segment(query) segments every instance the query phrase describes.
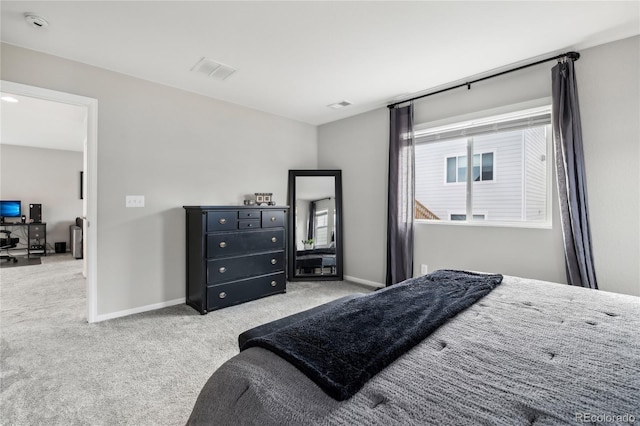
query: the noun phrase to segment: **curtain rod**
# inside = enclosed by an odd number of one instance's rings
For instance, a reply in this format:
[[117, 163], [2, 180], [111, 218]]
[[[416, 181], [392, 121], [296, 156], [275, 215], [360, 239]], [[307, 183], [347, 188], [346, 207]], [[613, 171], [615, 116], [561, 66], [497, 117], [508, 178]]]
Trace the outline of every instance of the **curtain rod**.
[[571, 51], [549, 58], [541, 60], [528, 64], [487, 76], [446, 88], [404, 100], [392, 103], [386, 106], [390, 109], [392, 109], [401, 104], [448, 91], [466, 86], [470, 91], [471, 85], [485, 80], [534, 66], [547, 62], [567, 58], [575, 61], [580, 58], [580, 53]]

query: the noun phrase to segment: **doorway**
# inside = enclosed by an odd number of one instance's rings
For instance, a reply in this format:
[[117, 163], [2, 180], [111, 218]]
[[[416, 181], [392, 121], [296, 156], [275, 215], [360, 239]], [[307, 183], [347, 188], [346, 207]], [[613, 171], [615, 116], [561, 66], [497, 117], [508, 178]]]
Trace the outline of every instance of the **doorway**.
[[83, 157], [83, 186], [84, 190], [83, 205], [83, 228], [84, 274], [86, 278], [87, 311], [86, 316], [88, 323], [95, 322], [97, 317], [97, 118], [97, 100], [92, 98], [2, 80], [0, 88], [2, 92], [17, 95], [24, 96], [85, 107], [87, 111], [86, 128], [86, 136]]

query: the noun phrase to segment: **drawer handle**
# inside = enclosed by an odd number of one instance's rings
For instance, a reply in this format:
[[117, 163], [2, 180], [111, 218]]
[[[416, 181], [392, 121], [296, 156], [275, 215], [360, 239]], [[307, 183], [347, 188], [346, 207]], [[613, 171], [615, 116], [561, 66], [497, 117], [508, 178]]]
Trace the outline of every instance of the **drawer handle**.
[[221, 292], [220, 294], [219, 292], [219, 298], [223, 299], [227, 296], [225, 292]]
[[277, 242], [277, 238], [276, 237], [272, 237], [271, 240], [272, 243], [276, 243]]
[[271, 286], [274, 287], [278, 284], [277, 283], [276, 281], [271, 281]]
[[224, 224], [226, 223], [226, 219], [224, 218], [220, 218], [219, 221], [220, 224]]
[[274, 265], [278, 262], [277, 261], [276, 259], [272, 259], [271, 262], [272, 265]]
[[220, 267], [219, 270], [220, 273], [225, 273], [226, 271], [226, 267]]
[[222, 241], [224, 242], [220, 242], [219, 245], [220, 248], [225, 248], [227, 246], [226, 242]]
[[254, 224], [250, 223], [246, 226], [251, 227], [253, 227], [253, 225]]
[[274, 222], [278, 219], [276, 217], [271, 217], [271, 222]]

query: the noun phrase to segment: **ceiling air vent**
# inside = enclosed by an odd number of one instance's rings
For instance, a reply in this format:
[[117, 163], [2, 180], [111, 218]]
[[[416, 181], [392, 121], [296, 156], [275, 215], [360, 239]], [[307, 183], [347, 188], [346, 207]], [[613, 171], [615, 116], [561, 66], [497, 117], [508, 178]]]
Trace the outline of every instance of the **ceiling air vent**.
[[345, 100], [342, 101], [328, 105], [327, 104], [328, 107], [334, 109], [338, 109], [343, 108], [347, 106], [352, 105], [352, 102]]
[[224, 80], [237, 71], [236, 69], [232, 67], [212, 60], [207, 58], [203, 58], [190, 70], [192, 71], [204, 74], [210, 77], [215, 78], [220, 80]]

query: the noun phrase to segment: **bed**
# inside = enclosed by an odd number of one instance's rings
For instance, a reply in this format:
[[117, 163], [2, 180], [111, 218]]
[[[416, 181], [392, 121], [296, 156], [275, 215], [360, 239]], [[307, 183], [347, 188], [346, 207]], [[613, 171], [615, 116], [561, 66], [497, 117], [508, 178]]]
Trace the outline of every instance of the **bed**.
[[[640, 421], [640, 298], [505, 275], [501, 283], [471, 305], [458, 313], [367, 381], [350, 397], [339, 401], [291, 363], [264, 347], [249, 347], [222, 365], [210, 378], [200, 393], [188, 423], [192, 425], [355, 425], [441, 425], [445, 424], [544, 425], [591, 423], [608, 424], [629, 424]], [[319, 313], [297, 322], [312, 321]], [[351, 300], [330, 310], [355, 302]]]
[[336, 265], [336, 252], [334, 247], [332, 248], [319, 248], [307, 250], [300, 250], [296, 252], [296, 272], [300, 274], [315, 274], [316, 269], [319, 269], [321, 274], [325, 274], [325, 269], [329, 268], [330, 273], [334, 273]]

